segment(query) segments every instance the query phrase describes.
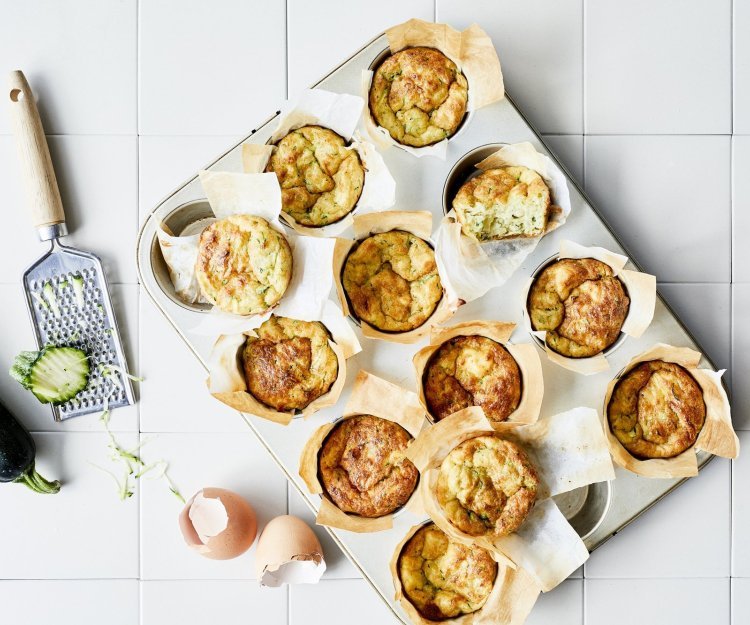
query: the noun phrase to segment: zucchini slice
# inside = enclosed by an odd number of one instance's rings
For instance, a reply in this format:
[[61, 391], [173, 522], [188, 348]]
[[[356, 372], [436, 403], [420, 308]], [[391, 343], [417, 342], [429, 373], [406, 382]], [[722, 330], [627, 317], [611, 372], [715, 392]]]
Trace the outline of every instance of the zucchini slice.
[[42, 403], [62, 404], [68, 401], [85, 388], [88, 382], [90, 370], [88, 359], [84, 351], [71, 347], [46, 346], [39, 352], [29, 351], [21, 352], [16, 358], [10, 372], [11, 376], [34, 395]]

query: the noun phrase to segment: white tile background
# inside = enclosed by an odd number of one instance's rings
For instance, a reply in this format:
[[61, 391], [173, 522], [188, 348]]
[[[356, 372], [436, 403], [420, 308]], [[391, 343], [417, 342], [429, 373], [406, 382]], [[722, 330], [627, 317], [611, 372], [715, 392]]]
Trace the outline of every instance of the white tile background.
[[[75, 243], [104, 256], [131, 362], [146, 378], [137, 407], [115, 413], [113, 424], [125, 441], [147, 440], [144, 456], [170, 458], [173, 478], [187, 494], [207, 484], [236, 488], [254, 502], [263, 520], [287, 510], [311, 520], [299, 499], [236, 416], [206, 398], [201, 370], [136, 285], [133, 245], [139, 222], [158, 200], [277, 109], [285, 97], [308, 85], [388, 25], [413, 16], [449, 22], [460, 28], [476, 20], [492, 35], [503, 62], [508, 90], [640, 261], [659, 276], [661, 292], [686, 321], [716, 363], [733, 371], [735, 424], [750, 430], [750, 325], [750, 249], [743, 237], [750, 227], [750, 136], [750, 3], [746, 0], [526, 0], [394, 0], [366, 1], [304, 0], [17, 0], [0, 3], [0, 72], [23, 68], [38, 97]], [[0, 488], [0, 622], [30, 625], [136, 625], [250, 624], [389, 623], [391, 618], [325, 533], [320, 531], [330, 568], [320, 586], [261, 591], [252, 580], [252, 553], [225, 564], [200, 559], [182, 547], [175, 523], [180, 507], [160, 482], [142, 482], [134, 499], [118, 502], [108, 477], [88, 464], [104, 462], [104, 438], [95, 418], [80, 418], [60, 427], [5, 376], [0, 376], [1, 396], [35, 433], [41, 471], [66, 482], [61, 495], [44, 499], [11, 484]], [[750, 457], [734, 463], [721, 460], [594, 554], [582, 572], [539, 601], [530, 624], [747, 625], [750, 615]], [[0, 353], [4, 366], [32, 340], [18, 286], [22, 269], [43, 251], [25, 217], [7, 115], [0, 115], [0, 167], [5, 195], [5, 235], [0, 252], [0, 299], [5, 305]], [[750, 448], [750, 431], [744, 431], [741, 443]]]

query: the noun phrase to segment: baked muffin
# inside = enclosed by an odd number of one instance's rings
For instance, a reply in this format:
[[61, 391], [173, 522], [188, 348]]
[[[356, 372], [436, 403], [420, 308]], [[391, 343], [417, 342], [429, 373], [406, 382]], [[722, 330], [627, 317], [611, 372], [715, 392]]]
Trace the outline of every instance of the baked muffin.
[[453, 62], [438, 50], [422, 47], [406, 48], [388, 57], [375, 71], [369, 94], [370, 111], [377, 124], [386, 129], [394, 140], [407, 146], [422, 147], [436, 143], [453, 135], [466, 114], [468, 98], [468, 85], [465, 77]]
[[575, 358], [590, 357], [600, 353], [613, 344], [618, 337], [628, 313], [630, 301], [621, 282], [607, 264], [591, 258], [577, 259], [561, 259], [547, 266], [535, 280], [530, 290], [528, 301], [528, 309], [533, 330], [546, 331], [546, 343], [549, 348], [566, 357]]
[[338, 423], [325, 439], [319, 453], [319, 474], [324, 489], [336, 506], [343, 511], [370, 518], [385, 516], [403, 506], [409, 499], [417, 484], [419, 471], [403, 454], [412, 438], [406, 430], [395, 422], [369, 415], [361, 415], [344, 419]]
[[267, 221], [259, 217], [248, 215], [234, 215], [212, 223], [200, 234], [196, 275], [201, 291], [208, 301], [224, 311], [241, 315], [251, 315], [266, 311], [280, 300], [287, 288], [291, 278], [293, 261], [290, 246], [282, 234], [273, 229]]
[[357, 152], [347, 146], [345, 140], [332, 130], [318, 126], [304, 126], [290, 132], [276, 144], [266, 167], [266, 172], [276, 173], [282, 192], [282, 209], [301, 225], [312, 227], [324, 226], [340, 220], [353, 210], [359, 200], [364, 184], [365, 171]]
[[611, 431], [630, 454], [640, 459], [670, 458], [680, 454], [694, 444], [704, 424], [706, 413], [706, 408], [701, 387], [687, 370], [677, 364], [656, 360], [641, 363], [629, 371], [617, 382], [607, 408], [607, 415]]
[[478, 611], [484, 605], [492, 590], [499, 567], [487, 550], [474, 546], [467, 546], [453, 541], [431, 522], [419, 529], [402, 548], [397, 563], [397, 570], [405, 596], [424, 618], [439, 621]]
[[396, 230], [373, 235], [365, 239], [352, 249], [344, 264], [342, 279], [343, 286], [355, 316], [383, 332], [403, 332], [412, 330], [422, 325], [434, 312], [442, 296], [442, 287], [433, 250], [425, 241], [408, 232]]
[[436, 488], [438, 501], [447, 517], [454, 526], [472, 536], [488, 535], [505, 536], [517, 530], [526, 518], [535, 503], [539, 479], [536, 471], [524, 450], [516, 444], [492, 435], [483, 435], [465, 441], [453, 449], [445, 458], [440, 467]]
[[430, 358], [424, 371], [423, 382], [424, 395], [429, 412], [438, 421], [462, 409], [472, 406], [480, 406], [490, 421], [503, 422], [518, 407], [521, 396], [521, 375], [516, 361], [502, 345], [491, 339], [481, 336], [458, 336], [444, 342]]
[[302, 321], [283, 317], [272, 316], [256, 330], [257, 337], [248, 337], [242, 353], [243, 368], [249, 392], [260, 402], [279, 411], [302, 410], [315, 400], [329, 391], [338, 375], [338, 359], [329, 344], [329, 335], [322, 323]]
[[470, 179], [461, 186], [453, 201], [452, 206], [461, 225], [463, 233], [480, 241], [485, 241], [512, 238], [522, 238], [541, 237], [545, 231], [550, 210], [550, 192], [545, 182], [537, 172], [523, 166], [508, 166], [484, 171]]

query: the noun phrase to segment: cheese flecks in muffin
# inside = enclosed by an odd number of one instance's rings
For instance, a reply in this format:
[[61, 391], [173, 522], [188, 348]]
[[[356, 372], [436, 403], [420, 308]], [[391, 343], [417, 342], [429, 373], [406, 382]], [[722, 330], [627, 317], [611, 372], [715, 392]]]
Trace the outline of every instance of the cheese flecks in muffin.
[[521, 396], [521, 375], [517, 362], [502, 345], [491, 339], [481, 336], [459, 336], [446, 341], [431, 357], [425, 370], [423, 381], [424, 394], [429, 412], [439, 420], [470, 406], [481, 406], [489, 421], [502, 422], [518, 407]]
[[266, 167], [266, 172], [276, 173], [282, 192], [282, 209], [301, 225], [312, 227], [324, 226], [340, 220], [353, 210], [359, 200], [364, 184], [365, 171], [356, 150], [347, 147], [344, 138], [331, 130], [318, 126], [304, 126], [290, 132], [276, 144]]
[[528, 302], [528, 309], [533, 330], [546, 331], [546, 343], [549, 348], [565, 357], [578, 358], [590, 357], [602, 352], [615, 342], [618, 337], [629, 310], [630, 301], [621, 282], [607, 264], [591, 258], [577, 259], [561, 259], [546, 267], [535, 280], [530, 290]]
[[256, 330], [257, 337], [248, 337], [242, 353], [243, 368], [249, 392], [260, 402], [280, 411], [301, 410], [330, 390], [338, 375], [338, 359], [330, 346], [328, 332], [321, 323], [303, 321], [282, 317], [272, 316]]
[[452, 450], [445, 458], [440, 467], [436, 488], [438, 502], [451, 523], [460, 530], [472, 536], [491, 535], [499, 537], [517, 531], [535, 504], [539, 479], [536, 471], [524, 450], [514, 443], [491, 435], [483, 435], [465, 441]]
[[384, 516], [403, 506], [409, 499], [417, 484], [418, 470], [404, 455], [407, 447], [412, 438], [406, 430], [395, 422], [370, 415], [361, 415], [342, 420], [327, 436], [319, 453], [319, 475], [325, 491], [337, 507], [343, 511], [370, 518]]
[[611, 431], [630, 454], [641, 459], [670, 458], [680, 454], [695, 443], [705, 421], [706, 408], [701, 387], [687, 370], [677, 364], [656, 360], [641, 363], [624, 375], [616, 384], [606, 411]]
[[419, 529], [403, 547], [398, 559], [397, 570], [405, 596], [423, 617], [433, 620], [442, 620], [474, 612], [482, 608], [491, 592], [497, 576], [498, 566], [487, 550], [474, 546], [467, 546], [453, 541], [440, 529], [431, 523]]
[[425, 241], [408, 232], [395, 230], [370, 236], [359, 243], [348, 256], [343, 267], [342, 283], [355, 315], [377, 329], [386, 332], [403, 332], [412, 330], [422, 325], [434, 312], [442, 296], [442, 287], [433, 250]]
[[453, 201], [452, 206], [461, 225], [463, 233], [480, 241], [486, 241], [510, 238], [526, 238], [543, 236], [546, 228], [550, 209], [550, 194], [548, 186], [537, 172], [522, 166], [511, 166], [483, 171], [462, 185]]
[[394, 140], [407, 146], [422, 147], [436, 143], [451, 136], [455, 132], [465, 115], [468, 101], [468, 85], [465, 77], [453, 62], [438, 50], [422, 47], [414, 47], [400, 51], [387, 58], [375, 71], [369, 94], [370, 110], [376, 122], [386, 130]]
[[281, 299], [290, 282], [293, 262], [290, 246], [282, 234], [273, 229], [267, 221], [259, 217], [248, 215], [234, 215], [212, 223], [200, 235], [196, 274], [197, 280], [203, 294], [209, 302], [226, 312], [242, 315], [258, 314], [267, 310]]

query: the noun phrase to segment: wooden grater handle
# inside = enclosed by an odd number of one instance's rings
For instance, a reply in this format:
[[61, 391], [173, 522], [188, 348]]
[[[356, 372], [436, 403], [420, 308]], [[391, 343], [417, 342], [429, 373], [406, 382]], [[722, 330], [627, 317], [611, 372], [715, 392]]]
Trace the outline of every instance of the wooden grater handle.
[[10, 73], [9, 86], [9, 100], [17, 149], [33, 223], [39, 230], [41, 238], [52, 238], [43, 235], [43, 232], [55, 231], [51, 226], [65, 223], [65, 215], [44, 131], [31, 89], [22, 71], [14, 71]]

